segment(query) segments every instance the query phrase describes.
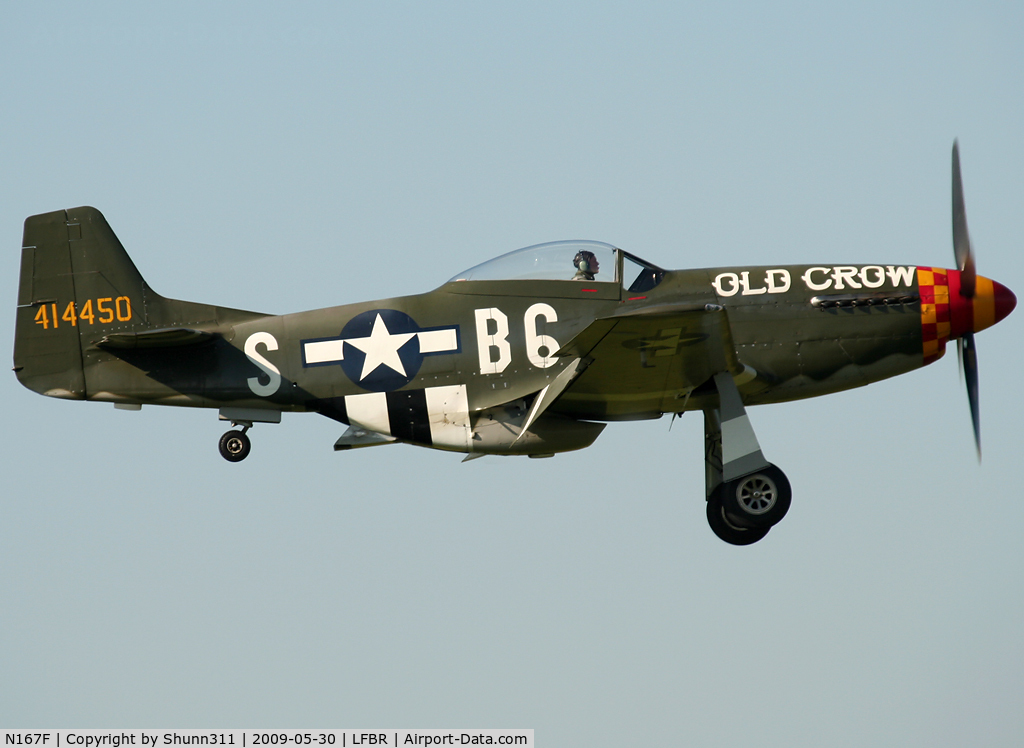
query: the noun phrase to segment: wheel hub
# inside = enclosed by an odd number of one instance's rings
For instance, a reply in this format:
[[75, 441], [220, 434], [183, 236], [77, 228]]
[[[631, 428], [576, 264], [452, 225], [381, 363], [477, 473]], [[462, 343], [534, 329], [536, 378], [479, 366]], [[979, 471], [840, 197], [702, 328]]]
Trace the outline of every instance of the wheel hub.
[[759, 474], [750, 476], [742, 480], [736, 490], [737, 501], [743, 510], [752, 515], [762, 515], [771, 510], [778, 498], [778, 489], [772, 480], [767, 476]]

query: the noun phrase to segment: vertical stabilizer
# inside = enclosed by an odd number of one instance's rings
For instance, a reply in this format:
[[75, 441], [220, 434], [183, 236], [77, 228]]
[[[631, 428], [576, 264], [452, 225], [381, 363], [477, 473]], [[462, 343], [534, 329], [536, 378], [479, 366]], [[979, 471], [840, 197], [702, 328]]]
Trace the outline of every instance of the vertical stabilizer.
[[93, 207], [82, 207], [33, 216], [25, 220], [19, 288], [14, 357], [15, 370], [19, 379], [26, 387], [43, 394], [70, 399], [86, 399], [86, 380], [83, 370], [83, 348], [99, 335], [143, 329], [147, 326], [147, 305], [159, 299], [148, 287], [101, 213]]

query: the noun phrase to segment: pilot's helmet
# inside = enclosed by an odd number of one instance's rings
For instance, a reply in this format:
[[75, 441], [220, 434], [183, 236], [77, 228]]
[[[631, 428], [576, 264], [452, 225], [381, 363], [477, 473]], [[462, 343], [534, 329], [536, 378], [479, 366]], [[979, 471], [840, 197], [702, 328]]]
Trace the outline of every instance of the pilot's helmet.
[[595, 264], [594, 260], [596, 259], [593, 252], [586, 250], [579, 250], [576, 254], [573, 260], [574, 267], [579, 271], [586, 273], [590, 273]]

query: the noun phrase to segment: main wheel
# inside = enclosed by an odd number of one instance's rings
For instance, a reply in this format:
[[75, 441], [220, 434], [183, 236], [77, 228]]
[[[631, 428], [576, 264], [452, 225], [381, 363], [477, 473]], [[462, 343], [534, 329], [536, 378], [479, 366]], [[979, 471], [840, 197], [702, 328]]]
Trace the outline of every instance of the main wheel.
[[782, 520], [790, 508], [792, 496], [791, 487], [784, 473], [774, 465], [769, 465], [767, 468], [723, 484], [719, 489], [723, 508], [732, 525], [741, 527], [754, 528], [769, 528]]
[[219, 450], [222, 456], [227, 460], [231, 462], [239, 462], [247, 457], [251, 448], [251, 442], [249, 438], [243, 431], [237, 430], [231, 430], [222, 435], [219, 442]]
[[707, 502], [707, 518], [712, 531], [722, 540], [733, 545], [742, 546], [754, 543], [762, 539], [768, 534], [770, 527], [752, 528], [739, 527], [732, 523], [724, 510], [721, 495], [717, 492]]

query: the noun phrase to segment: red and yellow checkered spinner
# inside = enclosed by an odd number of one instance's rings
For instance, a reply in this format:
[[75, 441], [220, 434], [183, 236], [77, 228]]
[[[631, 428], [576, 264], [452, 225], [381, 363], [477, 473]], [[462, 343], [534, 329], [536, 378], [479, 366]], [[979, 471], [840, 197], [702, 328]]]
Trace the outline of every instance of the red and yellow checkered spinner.
[[990, 327], [1010, 314], [1016, 306], [1016, 297], [1008, 288], [997, 282], [982, 276], [974, 276], [974, 290], [972, 295], [965, 295], [961, 271], [932, 267], [917, 267], [917, 275], [921, 304], [921, 317], [924, 363], [928, 364], [943, 356], [947, 342]]

